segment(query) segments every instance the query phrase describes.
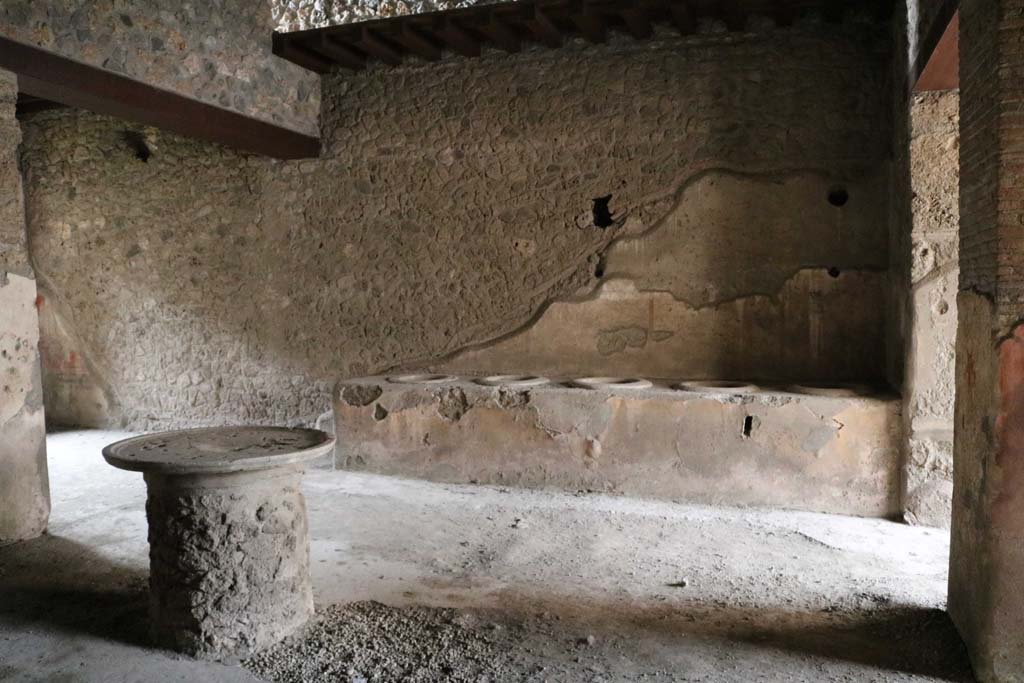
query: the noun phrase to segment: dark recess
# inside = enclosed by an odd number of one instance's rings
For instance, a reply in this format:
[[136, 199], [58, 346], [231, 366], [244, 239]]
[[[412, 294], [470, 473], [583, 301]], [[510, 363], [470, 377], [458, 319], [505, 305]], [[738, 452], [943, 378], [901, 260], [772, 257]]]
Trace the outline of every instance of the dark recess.
[[613, 218], [609, 208], [609, 204], [612, 197], [610, 193], [609, 195], [593, 199], [593, 222], [594, 226], [599, 228], [604, 229], [614, 224]]
[[828, 196], [828, 201], [832, 206], [841, 207], [848, 203], [849, 197], [847, 190], [842, 187], [838, 187], [830, 189]]
[[144, 163], [147, 162], [151, 155], [151, 151], [146, 142], [145, 137], [142, 133], [136, 131], [124, 130], [122, 134], [123, 139], [133, 151], [136, 158]]

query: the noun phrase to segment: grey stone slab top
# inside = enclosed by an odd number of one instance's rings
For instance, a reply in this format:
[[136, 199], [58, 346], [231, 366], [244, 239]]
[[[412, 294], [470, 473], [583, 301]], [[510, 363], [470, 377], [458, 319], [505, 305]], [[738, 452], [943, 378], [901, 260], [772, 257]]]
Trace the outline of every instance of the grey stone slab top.
[[108, 463], [119, 468], [134, 471], [174, 474], [211, 474], [258, 470], [303, 463], [327, 454], [334, 446], [335, 440], [325, 432], [313, 429], [251, 426], [190, 429], [157, 433], [130, 438], [106, 446], [102, 453]]

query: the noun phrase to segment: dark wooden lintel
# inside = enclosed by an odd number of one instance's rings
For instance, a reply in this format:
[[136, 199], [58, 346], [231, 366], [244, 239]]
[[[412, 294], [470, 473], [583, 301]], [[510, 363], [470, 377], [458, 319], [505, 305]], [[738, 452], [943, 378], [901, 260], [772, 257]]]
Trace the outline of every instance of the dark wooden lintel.
[[519, 52], [521, 49], [521, 40], [518, 34], [498, 15], [493, 15], [490, 20], [477, 26], [477, 30], [485, 36], [499, 48], [510, 53]]
[[574, 7], [574, 10], [570, 17], [573, 23], [577, 28], [582, 36], [590, 43], [598, 44], [606, 42], [607, 38], [607, 24], [604, 16], [585, 4], [579, 3], [579, 7]]
[[457, 53], [467, 57], [478, 57], [481, 52], [480, 41], [474, 37], [454, 19], [447, 18], [440, 21], [435, 31], [440, 38]]
[[409, 24], [403, 24], [398, 35], [398, 41], [409, 51], [423, 59], [430, 61], [436, 61], [440, 59], [442, 55], [442, 49], [438, 44], [428, 37], [418, 29]]
[[[580, 36], [592, 43], [604, 42], [610, 29], [624, 32], [638, 39], [648, 38], [654, 34], [653, 25], [670, 23], [683, 35], [695, 34], [701, 20], [708, 19], [724, 22], [729, 31], [744, 31], [752, 15], [765, 16], [785, 25], [809, 13], [824, 15], [831, 20], [841, 20], [848, 9], [868, 10], [880, 23], [891, 17], [895, 0], [517, 0], [513, 2], [486, 3], [448, 10], [396, 16], [283, 34], [282, 44], [275, 43], [275, 53], [301, 64], [308, 63], [307, 54], [288, 50], [287, 46], [305, 46], [314, 52], [323, 54], [317, 47], [318, 34], [330, 35], [332, 39], [389, 64], [395, 64], [407, 53], [433, 60], [439, 57], [438, 50], [449, 50], [468, 57], [480, 56], [483, 46], [492, 46], [508, 52], [518, 52], [525, 40], [551, 48], [562, 46], [569, 37]], [[363, 43], [363, 35], [368, 29], [390, 48], [384, 54]], [[349, 66], [349, 60], [334, 59], [340, 66]], [[315, 61], [311, 68], [322, 68]]]
[[556, 25], [547, 11], [538, 5], [534, 7], [533, 17], [528, 23], [532, 31], [534, 36], [539, 43], [551, 48], [556, 48], [561, 46], [563, 42], [563, 35]]
[[317, 39], [310, 42], [313, 50], [340, 65], [351, 70], [360, 70], [366, 67], [366, 55], [353, 47], [339, 41], [327, 33], [322, 33]]
[[402, 54], [393, 46], [381, 38], [371, 29], [364, 26], [361, 32], [360, 45], [365, 52], [385, 63], [394, 66], [401, 64], [402, 60]]
[[640, 5], [632, 8], [625, 9], [621, 12], [621, 16], [625, 24], [630, 35], [639, 40], [650, 37], [653, 31], [649, 15], [646, 9]]
[[72, 60], [36, 47], [0, 37], [0, 67], [17, 74], [19, 91], [34, 97], [113, 116], [257, 154], [283, 159], [316, 157], [319, 153], [319, 140], [314, 137], [161, 89], [103, 69]]

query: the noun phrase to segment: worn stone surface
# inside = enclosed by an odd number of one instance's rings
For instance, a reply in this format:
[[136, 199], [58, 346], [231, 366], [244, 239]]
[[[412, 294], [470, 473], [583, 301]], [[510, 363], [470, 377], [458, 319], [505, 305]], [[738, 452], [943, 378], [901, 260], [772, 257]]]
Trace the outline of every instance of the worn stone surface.
[[151, 434], [111, 444], [103, 450], [104, 459], [113, 466], [127, 470], [168, 474], [222, 474], [245, 471], [255, 471], [272, 467], [303, 465], [333, 450], [333, 438], [320, 430], [253, 426], [225, 426], [202, 429], [191, 429]]
[[959, 165], [959, 91], [916, 94], [911, 103], [910, 160], [913, 222], [909, 243], [911, 251], [906, 367], [904, 379], [905, 425], [908, 440], [905, 477], [905, 516], [910, 522], [949, 528], [951, 506], [955, 380], [956, 295], [958, 279]]
[[[248, 663], [263, 678], [292, 683], [457, 679], [473, 672], [476, 656], [485, 670], [512, 660], [509, 676], [491, 675], [490, 681], [670, 683], [973, 683], [962, 645], [945, 615], [948, 533], [889, 521], [802, 512], [699, 506], [617, 497], [482, 486], [458, 486], [351, 472], [319, 472], [304, 479], [311, 529], [311, 565], [318, 614], [306, 629]], [[144, 484], [137, 474], [97, 465], [103, 445], [131, 434], [68, 431], [52, 435], [48, 443], [55, 500], [51, 535], [0, 550], [0, 676], [11, 681], [202, 681], [206, 683], [258, 683], [248, 668], [178, 656], [151, 647], [145, 637], [147, 557]]]
[[150, 619], [154, 643], [158, 645], [201, 657], [219, 657], [250, 653], [271, 645], [301, 627], [314, 612], [309, 567], [308, 528], [305, 503], [299, 484], [302, 472], [287, 467], [275, 470], [212, 475], [167, 475], [148, 472], [146, 513], [149, 524], [150, 562]]
[[[839, 397], [769, 390], [737, 394], [681, 391], [657, 384], [651, 389], [615, 391], [571, 388], [560, 382], [519, 390], [484, 386], [463, 379], [446, 385], [396, 384], [380, 377], [343, 382], [335, 409], [337, 467], [445, 481], [596, 491], [711, 504], [758, 505], [872, 516], [894, 515], [898, 504], [899, 402], [891, 398]], [[355, 406], [342, 398], [350, 385], [382, 390], [371, 405]]]
[[101, 0], [84, 3], [73, 0], [6, 0], [0, 4], [0, 35], [54, 52], [204, 102], [316, 136], [318, 129], [319, 77], [271, 54], [271, 34], [276, 25], [269, 4], [244, 0], [213, 2], [154, 3], [143, 0]]
[[46, 529], [50, 506], [45, 445], [45, 425], [39, 356], [39, 327], [35, 305], [36, 285], [28, 258], [22, 186], [16, 150], [21, 139], [20, 127], [15, 119], [16, 80], [13, 74], [0, 70], [0, 544], [36, 537]]
[[[886, 172], [890, 116], [886, 93], [887, 41], [876, 26], [854, 23], [682, 38], [663, 32], [647, 43], [614, 37], [601, 48], [571, 42], [561, 51], [532, 50], [332, 76], [324, 80], [324, 157], [295, 163], [268, 162], [147, 130], [154, 151], [147, 164], [137, 160], [122, 139], [123, 122], [74, 112], [45, 112], [28, 120], [24, 158], [35, 263], [42, 285], [47, 402], [58, 421], [82, 424], [123, 424], [145, 429], [224, 422], [311, 424], [329, 409], [333, 379], [426, 365], [520, 330], [548, 304], [595, 288], [602, 255], [618, 236], [659, 235], [659, 225], [698, 225], [702, 236], [737, 217], [697, 201], [690, 216], [686, 188], [711, 181], [764, 198], [774, 185], [792, 202], [792, 223], [765, 224], [790, 241], [816, 231], [844, 247], [846, 271], [833, 280], [809, 246], [810, 271], [775, 271], [732, 284], [736, 303], [704, 306], [692, 320], [728, 328], [744, 308], [767, 329], [797, 331], [800, 345], [819, 338], [813, 367], [800, 367], [800, 375], [859, 374], [884, 363], [873, 309], [885, 306], [873, 269], [887, 261], [871, 216], [887, 202]], [[682, 333], [663, 340], [659, 324], [650, 333], [649, 351], [667, 343], [683, 357], [709, 358], [724, 336]], [[701, 272], [732, 272], [757, 256], [746, 243], [741, 261], [723, 244], [701, 244]], [[594, 351], [626, 345], [622, 358], [637, 354], [628, 334], [581, 337], [578, 349], [604, 365], [608, 357]], [[811, 295], [825, 310], [813, 314], [779, 306], [789, 281], [792, 299]], [[593, 198], [609, 196], [614, 223], [603, 230], [594, 224]], [[820, 194], [834, 183], [851, 187], [850, 203], [839, 211]], [[733, 340], [734, 367], [751, 367], [761, 351]], [[648, 322], [652, 293], [643, 295], [630, 317]], [[792, 187], [795, 178], [815, 178], [812, 192]], [[730, 239], [751, 235], [745, 224]]]

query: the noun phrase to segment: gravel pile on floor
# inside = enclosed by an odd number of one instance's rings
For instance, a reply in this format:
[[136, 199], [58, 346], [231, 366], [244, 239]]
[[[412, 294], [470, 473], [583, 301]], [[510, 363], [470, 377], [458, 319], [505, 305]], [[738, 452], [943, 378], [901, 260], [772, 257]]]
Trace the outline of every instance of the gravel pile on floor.
[[435, 609], [419, 607], [393, 608], [373, 601], [324, 607], [302, 632], [245, 661], [243, 665], [259, 678], [280, 683], [303, 683], [326, 682], [365, 683], [391, 681], [429, 682], [442, 681], [481, 683], [505, 679], [509, 671], [506, 658], [482, 629], [468, 627], [463, 622], [468, 618], [451, 609]]

